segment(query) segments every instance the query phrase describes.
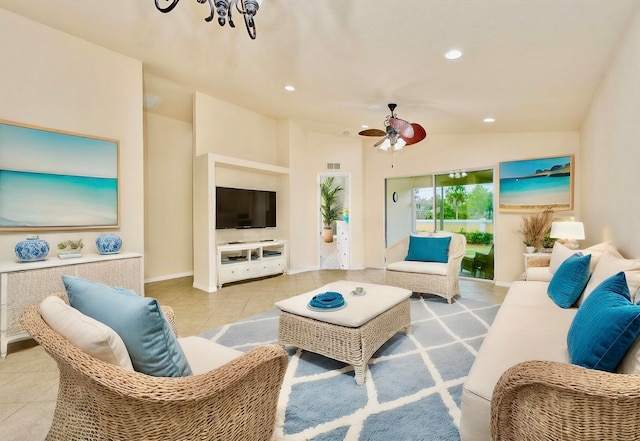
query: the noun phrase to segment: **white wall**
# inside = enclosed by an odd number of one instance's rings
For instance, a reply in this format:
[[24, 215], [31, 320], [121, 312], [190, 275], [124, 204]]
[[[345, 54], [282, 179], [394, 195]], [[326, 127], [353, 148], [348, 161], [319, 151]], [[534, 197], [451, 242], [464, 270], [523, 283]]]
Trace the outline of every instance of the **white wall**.
[[189, 275], [193, 274], [192, 219], [192, 181], [193, 177], [192, 124], [146, 112], [144, 116], [145, 140], [145, 228], [144, 232], [145, 242], [145, 280], [152, 281]]
[[[576, 164], [580, 165], [581, 158], [579, 154], [579, 137], [577, 132], [555, 132], [553, 133], [533, 133], [470, 135], [433, 135], [427, 141], [408, 147], [397, 153], [388, 152], [382, 153], [369, 147], [365, 148], [365, 187], [367, 192], [366, 199], [365, 216], [368, 220], [365, 227], [366, 265], [372, 267], [382, 267], [384, 247], [384, 180], [388, 177], [398, 177], [445, 172], [455, 169], [495, 168], [496, 180], [498, 162], [567, 154], [576, 154]], [[517, 232], [523, 215], [519, 213], [500, 213], [496, 208], [495, 217], [496, 245], [495, 249], [496, 263], [495, 279], [497, 283], [509, 283], [517, 279], [523, 269], [523, 257], [524, 247]], [[581, 174], [576, 174], [576, 202], [580, 191]], [[558, 214], [564, 216], [580, 211], [577, 202], [573, 212], [561, 212]]]
[[618, 50], [594, 99], [581, 131], [581, 162], [579, 171], [583, 177], [581, 197], [581, 217], [585, 226], [586, 244], [592, 244], [611, 239], [626, 257], [640, 258], [640, 206], [637, 195], [640, 184], [640, 175], [638, 168], [640, 161], [640, 58], [640, 9], [632, 19], [631, 26], [622, 40]]
[[[126, 57], [6, 11], [0, 8], [0, 58], [2, 65], [0, 72], [0, 119], [77, 133], [120, 140], [120, 228], [114, 231], [123, 238], [123, 250], [143, 253], [144, 249], [144, 224], [142, 67], [140, 62]], [[38, 232], [41, 238], [45, 238], [53, 249], [48, 258], [55, 258], [55, 246], [62, 240], [83, 238], [86, 252], [96, 252], [94, 240], [102, 231], [94, 230]], [[0, 260], [16, 260], [14, 248], [17, 242], [32, 234], [24, 232], [1, 232], [0, 237]]]

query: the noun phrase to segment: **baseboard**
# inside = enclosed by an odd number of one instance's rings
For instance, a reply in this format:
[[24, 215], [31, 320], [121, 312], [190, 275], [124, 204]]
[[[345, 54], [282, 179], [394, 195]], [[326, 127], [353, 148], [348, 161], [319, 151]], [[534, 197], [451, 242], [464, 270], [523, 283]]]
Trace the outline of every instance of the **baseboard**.
[[315, 267], [304, 268], [292, 269], [288, 269], [287, 274], [292, 275], [301, 273], [306, 272], [319, 270], [320, 269], [319, 266], [315, 266]]
[[511, 287], [513, 282], [509, 282], [497, 281], [495, 283], [496, 286], [505, 287]]
[[144, 283], [148, 283], [162, 281], [168, 280], [185, 277], [192, 276], [194, 275], [193, 271], [182, 273], [181, 273], [166, 275], [150, 278], [144, 280]]
[[204, 285], [202, 284], [194, 283], [192, 286], [197, 289], [198, 289], [207, 293], [212, 293], [218, 290], [217, 285], [211, 286]]

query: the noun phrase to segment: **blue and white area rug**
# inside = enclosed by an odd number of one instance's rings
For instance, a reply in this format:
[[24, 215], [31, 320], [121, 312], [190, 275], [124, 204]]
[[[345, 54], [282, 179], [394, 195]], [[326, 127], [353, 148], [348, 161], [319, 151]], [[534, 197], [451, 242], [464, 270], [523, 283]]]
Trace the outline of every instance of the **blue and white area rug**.
[[[367, 441], [438, 441], [459, 440], [460, 397], [463, 383], [485, 335], [500, 305], [485, 303], [471, 299], [460, 298], [450, 305], [443, 299], [429, 298], [422, 299], [413, 295], [411, 299], [412, 335], [398, 334], [380, 348], [370, 361], [364, 386], [356, 385], [352, 367], [319, 355], [287, 346], [290, 361], [281, 392], [273, 441], [307, 440], [320, 441], [350, 440]], [[264, 313], [201, 335], [220, 344], [244, 351], [261, 344], [277, 343], [279, 309]]]

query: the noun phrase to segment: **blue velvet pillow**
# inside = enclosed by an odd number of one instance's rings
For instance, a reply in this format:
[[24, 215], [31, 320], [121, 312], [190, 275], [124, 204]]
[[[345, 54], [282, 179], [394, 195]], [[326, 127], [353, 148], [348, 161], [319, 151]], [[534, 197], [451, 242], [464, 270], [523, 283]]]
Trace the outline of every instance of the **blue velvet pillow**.
[[624, 272], [620, 272], [599, 284], [582, 304], [573, 320], [568, 332], [567, 341], [571, 362], [580, 366], [611, 372], [615, 372], [617, 367], [640, 332], [640, 305], [636, 305], [631, 302], [629, 291]]
[[590, 266], [591, 254], [584, 256], [579, 251], [563, 261], [554, 274], [548, 286], [547, 293], [560, 308], [569, 308], [575, 303], [588, 283], [590, 275]]
[[114, 288], [98, 283], [79, 278], [63, 275], [62, 278], [72, 307], [112, 328], [122, 339], [126, 347], [135, 370], [149, 375], [161, 377], [177, 377], [186, 376], [192, 373], [187, 360], [177, 340], [156, 299], [140, 296], [120, 288]]
[[451, 237], [424, 237], [410, 236], [409, 241], [408, 254], [404, 260], [409, 261], [440, 262], [445, 263], [448, 261], [448, 254]]

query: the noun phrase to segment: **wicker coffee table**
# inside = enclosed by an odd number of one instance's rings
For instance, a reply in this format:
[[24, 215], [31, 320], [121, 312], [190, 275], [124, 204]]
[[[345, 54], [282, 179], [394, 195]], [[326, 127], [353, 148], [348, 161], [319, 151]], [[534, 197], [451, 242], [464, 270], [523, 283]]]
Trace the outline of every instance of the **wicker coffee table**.
[[[278, 343], [282, 345], [292, 345], [354, 366], [356, 384], [360, 385], [364, 383], [367, 364], [372, 355], [395, 334], [401, 331], [409, 335], [411, 322], [409, 299], [412, 291], [395, 287], [346, 281], [337, 281], [324, 286], [316, 290], [277, 302], [276, 306], [281, 310]], [[343, 308], [331, 311], [312, 310], [308, 306], [309, 301], [317, 294], [332, 291], [342, 293], [347, 305]], [[351, 294], [356, 286], [364, 287], [364, 295], [358, 296]]]

